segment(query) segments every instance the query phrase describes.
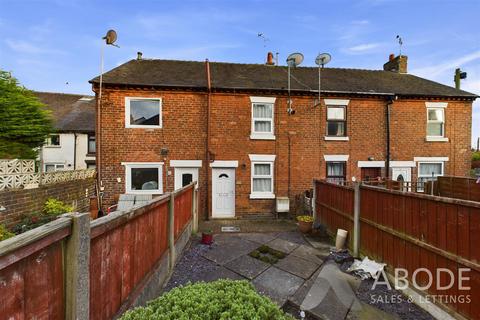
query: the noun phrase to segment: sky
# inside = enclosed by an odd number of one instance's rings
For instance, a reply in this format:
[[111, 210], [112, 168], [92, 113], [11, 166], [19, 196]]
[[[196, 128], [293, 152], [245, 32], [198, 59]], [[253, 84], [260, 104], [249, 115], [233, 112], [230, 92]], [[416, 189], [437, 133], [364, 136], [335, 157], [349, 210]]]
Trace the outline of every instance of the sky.
[[[381, 69], [391, 53], [399, 54], [398, 34], [403, 38], [402, 54], [408, 55], [408, 72], [452, 87], [454, 70], [459, 67], [468, 73], [467, 79], [462, 81], [463, 89], [480, 95], [480, 33], [478, 27], [478, 15], [480, 11], [480, 0], [427, 0], [405, 1], [396, 0], [320, 1], [255, 1], [249, 0], [183, 1], [141, 1], [107, 0], [103, 1], [59, 0], [0, 0], [0, 69], [10, 71], [25, 86], [32, 90], [69, 93], [92, 94], [88, 80], [99, 74], [102, 39], [108, 29], [117, 30], [119, 48], [109, 46], [105, 50], [105, 71], [136, 57], [137, 50], [143, 52], [144, 58], [222, 61], [248, 63], [264, 63], [267, 51], [278, 52], [280, 63], [284, 64], [288, 53], [299, 52], [305, 55], [304, 66], [314, 66], [316, 54], [327, 51], [332, 57], [329, 67], [372, 69]], [[480, 135], [480, 98], [473, 106], [472, 146]]]

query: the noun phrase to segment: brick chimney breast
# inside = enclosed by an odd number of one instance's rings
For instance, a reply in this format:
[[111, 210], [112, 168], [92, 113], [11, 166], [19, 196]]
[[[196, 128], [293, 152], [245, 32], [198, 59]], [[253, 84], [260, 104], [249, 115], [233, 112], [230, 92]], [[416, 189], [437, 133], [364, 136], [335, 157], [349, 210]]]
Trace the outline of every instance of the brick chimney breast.
[[407, 65], [408, 57], [404, 55], [396, 56], [395, 58], [393, 54], [392, 53], [389, 57], [389, 61], [384, 64], [383, 66], [383, 70], [388, 71], [400, 73], [407, 73]]

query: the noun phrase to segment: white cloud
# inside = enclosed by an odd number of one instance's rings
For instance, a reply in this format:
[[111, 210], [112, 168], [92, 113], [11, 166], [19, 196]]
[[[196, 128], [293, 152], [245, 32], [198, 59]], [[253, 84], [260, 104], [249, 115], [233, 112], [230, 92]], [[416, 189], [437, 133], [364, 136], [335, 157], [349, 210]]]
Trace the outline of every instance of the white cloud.
[[447, 71], [451, 72], [454, 68], [459, 67], [467, 63], [480, 59], [480, 50], [479, 50], [452, 60], [444, 59], [448, 61], [438, 64], [412, 70], [411, 73], [426, 77], [434, 78], [438, 76]]
[[62, 54], [66, 52], [60, 50], [54, 49], [44, 48], [33, 43], [28, 41], [23, 40], [19, 40], [7, 39], [5, 41], [6, 44], [10, 49], [19, 53], [30, 54], [43, 54], [47, 53]]
[[351, 47], [346, 50], [355, 53], [359, 53], [367, 51], [369, 51], [378, 47], [382, 44], [379, 43], [364, 43], [366, 44], [362, 44]]

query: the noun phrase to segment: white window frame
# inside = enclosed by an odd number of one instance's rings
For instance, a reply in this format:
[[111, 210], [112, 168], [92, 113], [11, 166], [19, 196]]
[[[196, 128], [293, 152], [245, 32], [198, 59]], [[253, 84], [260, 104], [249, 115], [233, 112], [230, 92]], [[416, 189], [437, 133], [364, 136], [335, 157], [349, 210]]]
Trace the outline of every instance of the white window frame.
[[[276, 156], [274, 155], [249, 155], [251, 162], [251, 188], [250, 199], [275, 199], [274, 188], [274, 164]], [[253, 184], [254, 178], [271, 178], [271, 192], [253, 192]], [[270, 175], [254, 175], [254, 168], [255, 164], [266, 164], [270, 165]]]
[[[51, 134], [46, 138], [46, 142], [44, 146], [50, 148], [61, 148], [61, 134]], [[51, 144], [51, 136], [55, 136], [54, 135], [58, 136], [59, 143], [60, 144], [56, 145]]]
[[[420, 174], [420, 168], [421, 164], [441, 164], [441, 174], [435, 175], [433, 176], [436, 178], [440, 176], [444, 176], [445, 174], [444, 170], [445, 164], [445, 162], [443, 161], [418, 161], [417, 164], [418, 164], [417, 169], [417, 182], [419, 182], [420, 178], [432, 178], [432, 176], [431, 174], [427, 175], [424, 175]], [[424, 191], [424, 189], [425, 188], [421, 187], [416, 188], [420, 191]]]
[[[250, 138], [256, 140], [275, 140], [274, 130], [275, 126], [274, 120], [275, 110], [275, 103], [276, 97], [250, 97], [251, 105], [251, 133]], [[254, 104], [268, 104], [272, 106], [272, 118], [254, 118]], [[271, 132], [255, 132], [255, 121], [271, 121]]]
[[[162, 128], [163, 121], [162, 110], [162, 98], [160, 97], [125, 97], [125, 128], [136, 128], [155, 129]], [[134, 125], [130, 124], [130, 102], [133, 100], [158, 100], [159, 102], [159, 125]]]
[[[54, 170], [53, 172], [61, 171], [65, 171], [66, 168], [65, 163], [44, 163], [44, 170], [45, 174], [47, 172], [46, 169], [47, 166], [54, 166]], [[63, 168], [62, 169], [58, 169], [59, 166], [63, 166]]]
[[[446, 114], [445, 109], [447, 108], [448, 104], [449, 103], [439, 102], [426, 102], [426, 115], [427, 119], [426, 124], [427, 122], [426, 133], [426, 141], [436, 142], [434, 141], [443, 142], [447, 142], [449, 138], [445, 137], [446, 121]], [[428, 135], [428, 124], [431, 123], [441, 123], [442, 125], [442, 134], [440, 135]], [[429, 120], [429, 111], [432, 110], [440, 110], [442, 111], [443, 121], [441, 121]]]
[[[125, 166], [125, 193], [130, 194], [163, 194], [163, 168], [164, 162], [124, 162], [121, 164]], [[131, 172], [132, 168], [158, 168], [158, 175], [159, 179], [158, 184], [159, 188], [155, 190], [131, 190]]]

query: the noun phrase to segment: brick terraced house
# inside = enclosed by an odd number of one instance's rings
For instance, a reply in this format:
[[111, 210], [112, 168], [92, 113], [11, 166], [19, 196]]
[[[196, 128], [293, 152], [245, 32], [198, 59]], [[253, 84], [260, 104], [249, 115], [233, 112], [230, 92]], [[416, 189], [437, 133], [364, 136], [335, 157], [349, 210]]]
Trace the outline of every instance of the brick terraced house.
[[[442, 175], [466, 175], [470, 167], [471, 121], [473, 94], [407, 74], [407, 56], [390, 57], [383, 70], [370, 70], [327, 68], [322, 70], [321, 104], [318, 104], [318, 67], [299, 67], [292, 69], [291, 86], [291, 106], [295, 113], [288, 113], [287, 67], [270, 65], [143, 59], [140, 53], [138, 59], [130, 61], [104, 74], [101, 108], [97, 108], [97, 163], [104, 192], [104, 206], [112, 205], [117, 194], [159, 194], [181, 187], [193, 180], [198, 181], [201, 205], [205, 218], [236, 218], [251, 214], [270, 214], [275, 212], [276, 198], [289, 197], [291, 206], [296, 196], [311, 188], [313, 178], [325, 178], [333, 181], [371, 178], [381, 176], [396, 180], [423, 181]], [[90, 81], [98, 97], [99, 77]]]

